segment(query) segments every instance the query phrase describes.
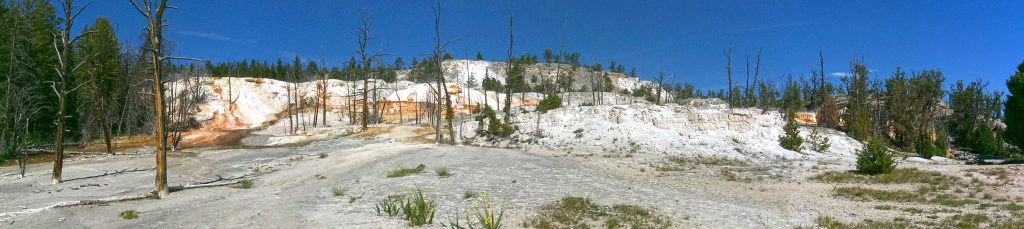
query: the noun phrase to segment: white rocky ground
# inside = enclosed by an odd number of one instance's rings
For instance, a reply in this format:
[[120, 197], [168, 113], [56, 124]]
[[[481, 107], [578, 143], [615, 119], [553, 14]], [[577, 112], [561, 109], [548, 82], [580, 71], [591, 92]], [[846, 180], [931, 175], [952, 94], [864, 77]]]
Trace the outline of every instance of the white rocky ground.
[[[536, 215], [536, 207], [568, 195], [589, 197], [599, 204], [630, 204], [651, 207], [672, 219], [673, 228], [788, 228], [813, 225], [818, 216], [834, 216], [851, 221], [892, 218], [893, 212], [876, 208], [877, 204], [831, 197], [836, 185], [810, 181], [808, 177], [828, 171], [846, 171], [853, 168], [854, 152], [862, 146], [838, 131], [820, 130], [832, 146], [825, 152], [783, 150], [778, 143], [784, 121], [777, 112], [748, 108], [730, 108], [718, 99], [696, 99], [677, 104], [655, 105], [637, 98], [613, 94], [563, 93], [566, 107], [540, 114], [532, 111], [537, 94], [516, 98], [513, 123], [520, 129], [509, 139], [492, 141], [476, 135], [477, 123], [470, 117], [460, 117], [456, 122], [460, 146], [421, 144], [429, 141], [430, 128], [409, 124], [381, 124], [364, 131], [352, 125], [344, 109], [351, 91], [359, 90], [360, 84], [331, 80], [328, 89], [331, 94], [327, 125], [307, 126], [297, 133], [287, 134], [286, 88], [295, 86], [307, 100], [315, 98], [314, 83], [293, 84], [265, 79], [232, 79], [229, 101], [227, 78], [201, 78], [199, 83], [208, 94], [195, 116], [204, 126], [185, 137], [196, 142], [225, 132], [239, 135], [241, 139], [229, 145], [185, 149], [172, 153], [169, 166], [171, 185], [202, 182], [244, 176], [256, 184], [251, 190], [222, 187], [191, 189], [172, 193], [168, 198], [73, 207], [52, 207], [62, 202], [141, 194], [153, 189], [153, 148], [141, 148], [111, 156], [99, 154], [76, 155], [65, 162], [65, 183], [50, 185], [49, 163], [30, 165], [28, 177], [19, 177], [15, 166], [0, 167], [0, 227], [23, 228], [84, 228], [94, 227], [151, 228], [241, 227], [278, 228], [403, 228], [404, 220], [375, 215], [373, 204], [389, 195], [405, 193], [414, 188], [424, 189], [440, 206], [433, 228], [440, 228], [447, 215], [461, 214], [467, 201], [462, 198], [464, 192], [480, 192], [509, 203], [506, 227], [517, 228], [523, 220]], [[466, 108], [484, 102], [495, 105], [505, 98], [496, 93], [465, 89], [458, 84], [470, 77], [502, 77], [502, 64], [464, 60], [466, 71], [452, 71], [457, 106]], [[955, 175], [980, 174], [980, 167], [949, 160], [900, 159], [900, 167], [913, 167]], [[1020, 166], [997, 166], [1010, 171], [1007, 180], [984, 177], [981, 182], [1008, 182], [981, 190], [1012, 201], [1021, 201], [1020, 187], [1024, 180]], [[431, 86], [400, 81], [379, 96], [391, 102], [429, 102]], [[681, 169], [661, 170], [671, 156], [721, 158], [743, 161], [749, 165], [721, 165], [689, 164]], [[407, 177], [385, 178], [388, 170], [425, 164], [428, 171]], [[616, 86], [627, 90], [649, 82], [620, 77]], [[142, 213], [138, 220], [121, 220], [116, 214], [130, 208]], [[446, 167], [455, 175], [442, 179], [431, 170]], [[530, 71], [549, 76], [553, 65], [542, 65]], [[331, 188], [348, 187], [346, 196], [334, 197]], [[935, 220], [924, 215], [910, 215], [913, 220]], [[311, 111], [304, 111], [304, 120], [311, 121]], [[801, 134], [807, 136], [811, 127], [801, 127]], [[990, 211], [981, 208], [960, 210], [969, 212]], [[457, 69], [459, 61], [445, 63]], [[588, 72], [578, 72], [574, 75], [584, 77]]]

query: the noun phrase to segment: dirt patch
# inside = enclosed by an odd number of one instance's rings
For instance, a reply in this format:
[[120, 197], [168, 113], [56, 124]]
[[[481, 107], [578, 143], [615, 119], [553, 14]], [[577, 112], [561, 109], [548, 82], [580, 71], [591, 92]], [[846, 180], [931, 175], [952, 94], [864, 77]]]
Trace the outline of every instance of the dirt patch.
[[186, 133], [186, 138], [179, 144], [179, 148], [194, 148], [201, 147], [224, 146], [234, 146], [239, 144], [243, 138], [250, 134], [251, 130], [224, 130], [212, 131], [197, 130]]
[[[149, 146], [156, 146], [156, 139], [151, 135], [136, 135], [134, 136], [130, 136], [112, 137], [111, 141], [112, 145], [112, 150], [115, 152], [120, 152], [132, 150], [142, 147]], [[87, 144], [75, 147], [67, 148], [71, 151], [92, 152], [106, 152], [106, 145], [102, 139], [98, 139], [93, 141], [92, 141]]]

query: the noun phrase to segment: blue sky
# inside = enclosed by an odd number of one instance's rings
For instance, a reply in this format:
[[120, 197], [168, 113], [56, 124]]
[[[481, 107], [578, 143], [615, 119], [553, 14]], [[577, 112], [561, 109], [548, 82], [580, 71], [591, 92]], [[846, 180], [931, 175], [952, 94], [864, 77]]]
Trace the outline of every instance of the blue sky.
[[[734, 48], [734, 77], [743, 77], [743, 59], [749, 53], [752, 62], [758, 48], [763, 48], [762, 76], [780, 79], [784, 74], [807, 75], [817, 66], [819, 48], [824, 50], [827, 73], [848, 72], [851, 58], [863, 56], [865, 64], [878, 76], [888, 76], [900, 65], [905, 70], [941, 69], [948, 81], [982, 79], [992, 82], [990, 89], [1004, 90], [1003, 82], [1024, 58], [1024, 1], [624, 1], [479, 1], [442, 1], [442, 39], [459, 39], [449, 48], [454, 56], [474, 55], [478, 50], [488, 59], [503, 59], [508, 45], [508, 14], [515, 16], [516, 55], [527, 52], [539, 54], [546, 48], [557, 49], [564, 33], [567, 50], [581, 52], [583, 62], [607, 64], [612, 61], [636, 68], [641, 77], [648, 79], [660, 72], [673, 75], [679, 81], [691, 82], [700, 88], [724, 88], [726, 84], [723, 49]], [[374, 21], [374, 48], [385, 47], [389, 57], [421, 58], [433, 48], [433, 13], [429, 0], [335, 1], [321, 0], [299, 1], [171, 1], [180, 9], [168, 11], [169, 28], [165, 37], [176, 44], [175, 54], [219, 61], [255, 58], [259, 59], [324, 58], [328, 65], [337, 65], [354, 54], [360, 12], [365, 11]], [[110, 18], [122, 40], [136, 40], [143, 26], [143, 20], [127, 1], [97, 1], [82, 15], [79, 27], [99, 16]]]

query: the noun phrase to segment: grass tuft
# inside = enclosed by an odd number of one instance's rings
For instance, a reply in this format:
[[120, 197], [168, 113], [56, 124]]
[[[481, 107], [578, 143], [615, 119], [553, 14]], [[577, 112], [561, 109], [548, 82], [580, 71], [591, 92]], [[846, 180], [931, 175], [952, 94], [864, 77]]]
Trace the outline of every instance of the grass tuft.
[[233, 188], [246, 189], [251, 189], [254, 185], [253, 181], [248, 179], [246, 180], [242, 180], [232, 187], [235, 187]]
[[343, 196], [347, 193], [348, 189], [349, 188], [343, 187], [333, 187], [332, 190], [333, 195], [337, 197], [342, 196]]
[[444, 178], [450, 177], [452, 174], [447, 167], [445, 167], [441, 168], [435, 169], [436, 174], [441, 177]]
[[399, 168], [395, 170], [389, 171], [386, 177], [388, 178], [392, 178], [408, 176], [409, 175], [421, 173], [426, 167], [425, 165], [421, 164], [420, 164], [414, 168]]

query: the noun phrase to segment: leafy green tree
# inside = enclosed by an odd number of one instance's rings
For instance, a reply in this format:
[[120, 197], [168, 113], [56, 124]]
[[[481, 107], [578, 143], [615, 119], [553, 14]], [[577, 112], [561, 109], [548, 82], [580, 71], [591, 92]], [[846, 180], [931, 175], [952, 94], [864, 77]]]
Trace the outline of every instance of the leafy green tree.
[[1007, 97], [1004, 106], [1004, 121], [1006, 125], [1006, 129], [1004, 135], [1007, 142], [1019, 148], [1024, 148], [1024, 62], [1017, 66], [1017, 70], [1006, 82], [1006, 86], [1010, 93]]
[[868, 68], [864, 65], [855, 63], [853, 64], [850, 76], [844, 77], [842, 79], [846, 86], [848, 100], [846, 110], [843, 116], [845, 123], [845, 128], [848, 135], [853, 138], [862, 141], [867, 139], [870, 135], [871, 122], [868, 105], [869, 93], [867, 89], [868, 85]]
[[93, 25], [86, 27], [82, 33], [91, 32], [91, 34], [82, 38], [76, 45], [78, 50], [77, 54], [79, 59], [89, 59], [82, 64], [88, 84], [88, 88], [77, 91], [82, 99], [83, 107], [93, 106], [95, 113], [91, 114], [97, 121], [97, 128], [101, 130], [108, 154], [113, 153], [112, 149], [110, 128], [106, 119], [107, 113], [106, 104], [112, 104], [119, 74], [121, 73], [120, 44], [108, 20], [102, 17], [96, 19]]

